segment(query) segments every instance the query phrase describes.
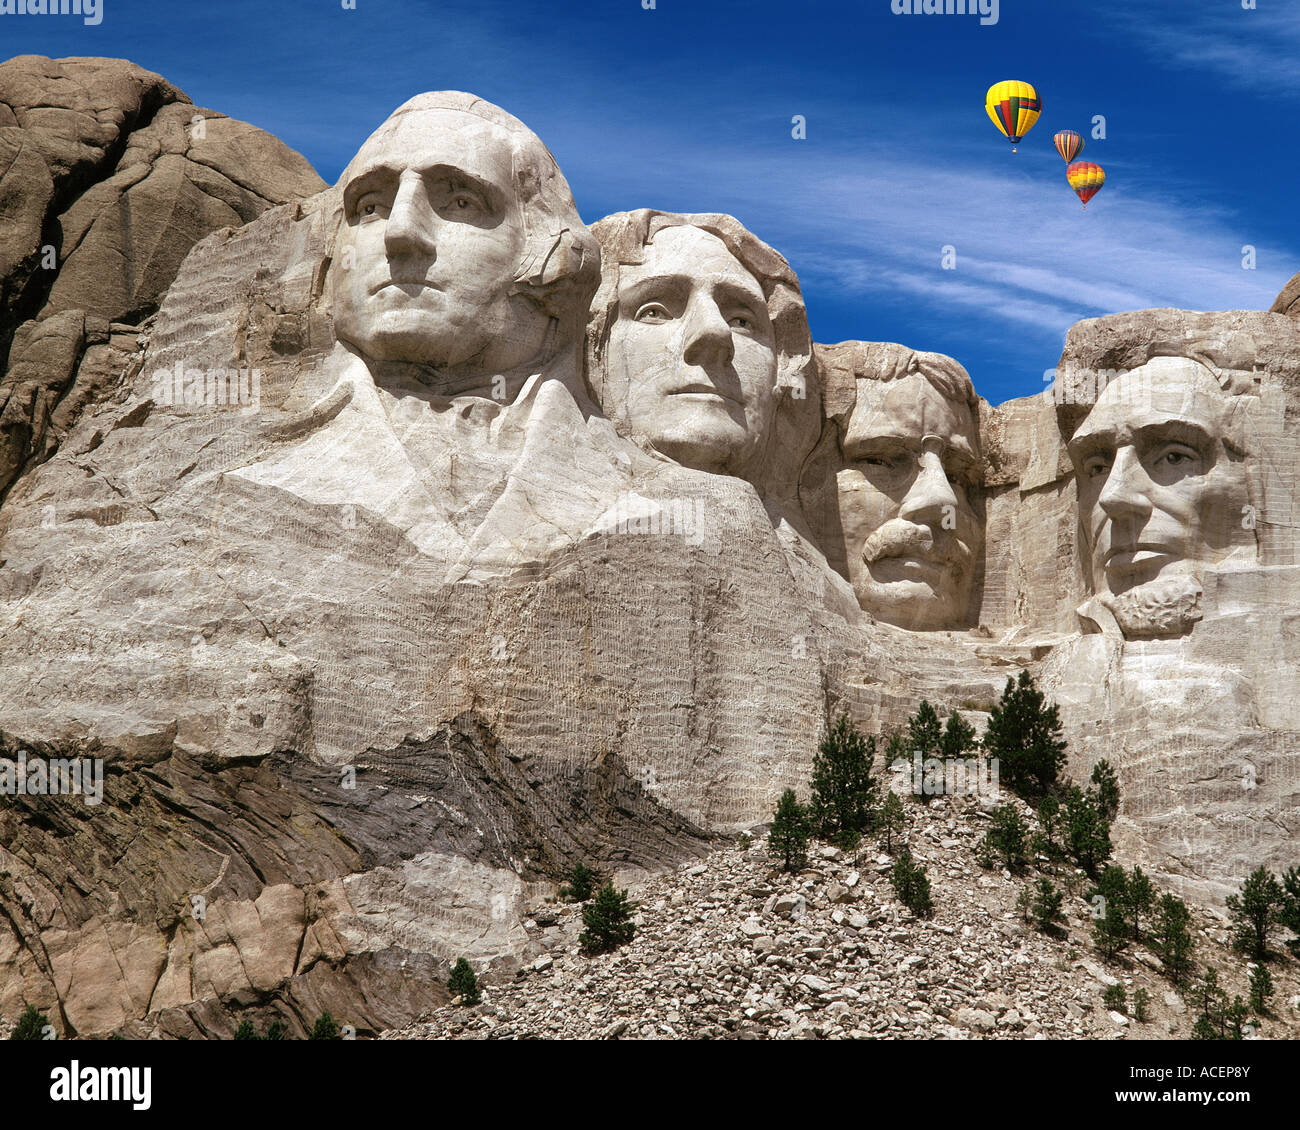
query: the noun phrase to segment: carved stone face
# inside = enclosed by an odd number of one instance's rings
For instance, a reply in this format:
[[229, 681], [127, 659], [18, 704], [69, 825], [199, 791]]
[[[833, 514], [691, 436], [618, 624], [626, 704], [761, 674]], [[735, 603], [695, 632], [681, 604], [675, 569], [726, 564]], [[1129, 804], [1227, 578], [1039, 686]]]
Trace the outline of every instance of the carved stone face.
[[849, 576], [862, 607], [882, 621], [918, 631], [960, 627], [968, 612], [975, 563], [983, 538], [982, 526], [969, 498], [979, 476], [978, 443], [975, 420], [970, 405], [946, 397], [920, 373], [892, 381], [858, 380], [857, 399], [842, 442], [845, 465], [837, 476], [841, 525], [845, 534]]
[[[1254, 544], [1249, 522], [1243, 522], [1249, 502], [1245, 459], [1224, 442], [1229, 433], [1231, 403], [1209, 370], [1187, 358], [1158, 357], [1118, 378], [1107, 387], [1068, 445], [1078, 480], [1080, 506], [1097, 592], [1117, 596], [1121, 626], [1140, 634], [1162, 634], [1137, 621], [1180, 604], [1186, 612], [1191, 593], [1199, 592], [1198, 575], [1202, 567], [1217, 565], [1236, 550]], [[1187, 625], [1167, 624], [1176, 633]]]
[[513, 146], [505, 129], [465, 111], [436, 109], [403, 113], [390, 119], [367, 142], [349, 168], [343, 191], [344, 216], [333, 263], [333, 312], [337, 336], [373, 360], [419, 363], [441, 370], [448, 380], [508, 372], [539, 354], [545, 340], [548, 318], [513, 290], [524, 244], [521, 217], [512, 187]]
[[620, 268], [616, 319], [610, 330], [608, 361], [601, 394], [602, 406], [621, 431], [648, 439], [657, 450], [687, 467], [745, 477], [770, 425], [778, 362], [773, 328], [762, 287], [717, 237], [698, 228], [674, 225], [660, 230], [645, 250], [645, 262]]

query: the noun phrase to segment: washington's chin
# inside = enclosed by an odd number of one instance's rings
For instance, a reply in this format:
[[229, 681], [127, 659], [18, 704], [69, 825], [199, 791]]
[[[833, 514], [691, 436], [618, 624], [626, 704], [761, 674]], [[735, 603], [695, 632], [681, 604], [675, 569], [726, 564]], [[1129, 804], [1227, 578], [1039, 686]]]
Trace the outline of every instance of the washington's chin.
[[373, 320], [363, 333], [350, 333], [346, 325], [339, 327], [338, 336], [374, 360], [419, 363], [439, 368], [455, 366], [482, 352], [488, 343], [476, 332], [470, 337], [461, 322], [449, 322], [444, 315], [439, 316], [430, 312], [405, 310], [382, 313]]
[[655, 449], [683, 466], [718, 474], [735, 474], [744, 466], [755, 446], [751, 436], [729, 420], [728, 426], [704, 427], [693, 425], [675, 427], [659, 431], [648, 436]]

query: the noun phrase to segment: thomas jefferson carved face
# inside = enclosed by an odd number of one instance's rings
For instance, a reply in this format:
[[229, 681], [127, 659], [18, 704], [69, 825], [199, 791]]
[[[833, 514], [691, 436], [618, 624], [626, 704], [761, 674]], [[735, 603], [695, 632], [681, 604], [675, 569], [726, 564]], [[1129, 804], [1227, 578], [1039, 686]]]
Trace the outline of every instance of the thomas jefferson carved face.
[[692, 226], [669, 226], [656, 232], [641, 264], [621, 266], [618, 281], [616, 321], [612, 324], [601, 401], [620, 431], [646, 438], [656, 449], [685, 466], [716, 473], [746, 476], [771, 424], [778, 364], [775, 336], [762, 286], [715, 235]]
[[372, 360], [418, 363], [438, 369], [448, 380], [508, 372], [537, 356], [544, 346], [548, 316], [516, 291], [515, 281], [526, 238], [513, 184], [514, 146], [507, 130], [473, 113], [452, 109], [424, 109], [395, 114], [365, 144], [344, 175], [342, 227], [338, 236], [333, 274], [333, 311], [337, 335]]
[[918, 371], [894, 380], [858, 379], [856, 402], [842, 440], [844, 466], [837, 476], [841, 523], [845, 536], [849, 576], [862, 607], [882, 621], [917, 631], [961, 627], [970, 601], [975, 564], [984, 533], [970, 496], [979, 482], [978, 442], [974, 414], [966, 399], [949, 396]]
[[1079, 504], [1090, 553], [1094, 584], [1115, 612], [1126, 635], [1181, 634], [1198, 615], [1199, 573], [1203, 567], [1218, 565], [1237, 550], [1255, 545], [1249, 522], [1242, 521], [1249, 507], [1245, 455], [1231, 439], [1232, 402], [1209, 370], [1189, 358], [1157, 357], [1110, 383], [1068, 445], [1079, 483]]

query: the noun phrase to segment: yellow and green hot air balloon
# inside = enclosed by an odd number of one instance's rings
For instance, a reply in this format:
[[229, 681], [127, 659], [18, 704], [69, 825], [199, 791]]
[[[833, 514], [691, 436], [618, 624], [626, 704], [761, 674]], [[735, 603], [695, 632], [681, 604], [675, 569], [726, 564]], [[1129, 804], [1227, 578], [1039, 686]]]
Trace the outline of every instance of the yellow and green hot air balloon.
[[986, 96], [986, 110], [990, 118], [1001, 132], [1012, 142], [1014, 154], [1015, 147], [1036, 122], [1042, 111], [1042, 101], [1034, 87], [1028, 83], [1016, 80], [1008, 80], [993, 84]]
[[1103, 187], [1106, 178], [1104, 170], [1096, 164], [1085, 161], [1076, 161], [1067, 167], [1067, 180], [1081, 200], [1085, 210], [1088, 202]]
[[1054, 143], [1058, 152], [1067, 165], [1074, 162], [1085, 146], [1084, 140], [1078, 132], [1071, 130], [1064, 130], [1054, 134]]

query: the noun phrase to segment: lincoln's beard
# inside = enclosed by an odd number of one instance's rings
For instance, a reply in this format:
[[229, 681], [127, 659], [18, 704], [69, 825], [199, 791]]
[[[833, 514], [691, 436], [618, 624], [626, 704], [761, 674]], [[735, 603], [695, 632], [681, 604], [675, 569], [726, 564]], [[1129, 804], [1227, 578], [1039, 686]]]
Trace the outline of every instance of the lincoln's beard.
[[1114, 615], [1125, 637], [1130, 639], [1149, 638], [1168, 638], [1186, 635], [1202, 617], [1201, 601], [1202, 587], [1194, 576], [1184, 574], [1165, 579], [1157, 579], [1130, 589], [1120, 594], [1101, 594], [1100, 600]]

